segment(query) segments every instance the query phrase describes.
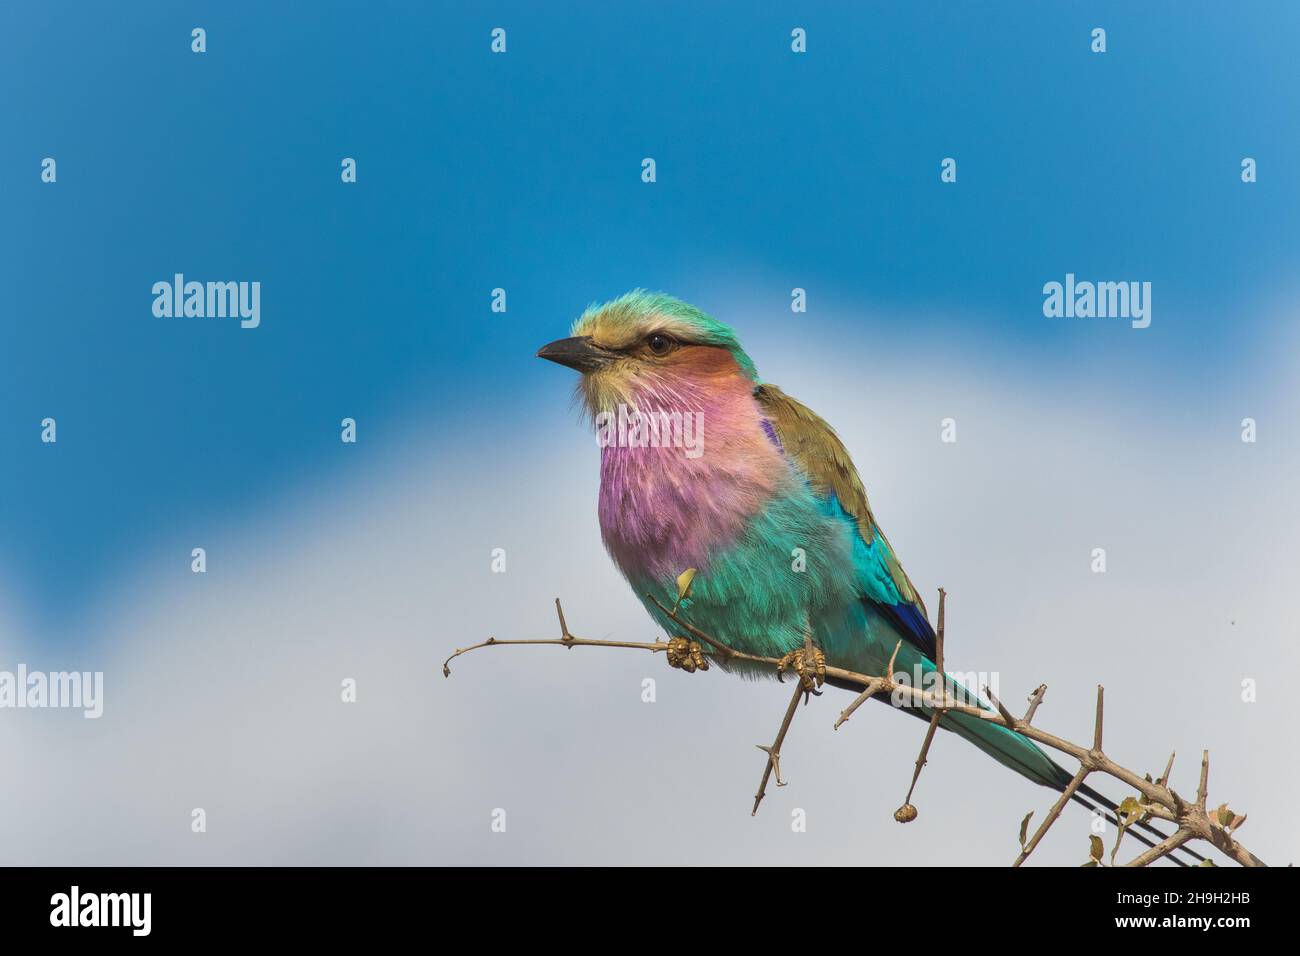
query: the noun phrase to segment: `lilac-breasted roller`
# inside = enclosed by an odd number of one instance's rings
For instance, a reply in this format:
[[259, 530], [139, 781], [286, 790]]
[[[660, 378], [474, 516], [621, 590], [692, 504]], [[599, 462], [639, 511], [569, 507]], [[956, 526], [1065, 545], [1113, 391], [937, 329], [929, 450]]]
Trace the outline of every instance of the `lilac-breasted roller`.
[[[571, 337], [545, 345], [537, 355], [581, 372], [580, 400], [603, 432], [598, 520], [607, 550], [655, 621], [673, 637], [690, 637], [651, 598], [670, 608], [677, 600], [676, 576], [688, 568], [696, 569], [689, 596], [681, 604], [681, 617], [727, 647], [758, 656], [781, 657], [803, 646], [807, 629], [831, 665], [862, 673], [883, 674], [900, 640], [896, 669], [934, 684], [936, 639], [923, 602], [879, 526], [849, 454], [833, 430], [818, 415], [774, 385], [762, 381], [732, 329], [694, 307], [665, 294], [637, 290], [609, 302], [589, 307], [573, 325]], [[1033, 782], [1061, 791], [1073, 776], [1025, 737], [1000, 725], [949, 711], [939, 723]], [[1115, 804], [1085, 785], [1075, 799], [1114, 810]], [[944, 675], [948, 691], [972, 702], [979, 698]], [[901, 708], [929, 720], [930, 713], [916, 706]]]

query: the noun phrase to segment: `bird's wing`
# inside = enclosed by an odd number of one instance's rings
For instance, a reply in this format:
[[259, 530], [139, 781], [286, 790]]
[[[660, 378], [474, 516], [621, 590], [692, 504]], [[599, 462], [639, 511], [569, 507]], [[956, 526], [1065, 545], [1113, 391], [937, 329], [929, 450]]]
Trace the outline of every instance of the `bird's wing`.
[[813, 411], [771, 384], [757, 386], [754, 394], [785, 454], [803, 471], [815, 493], [828, 498], [833, 497], [856, 526], [866, 550], [866, 565], [859, 569], [866, 601], [893, 624], [900, 635], [932, 659], [935, 655], [935, 637], [923, 602], [895, 555], [872, 513], [865, 490], [847, 451], [831, 427]]

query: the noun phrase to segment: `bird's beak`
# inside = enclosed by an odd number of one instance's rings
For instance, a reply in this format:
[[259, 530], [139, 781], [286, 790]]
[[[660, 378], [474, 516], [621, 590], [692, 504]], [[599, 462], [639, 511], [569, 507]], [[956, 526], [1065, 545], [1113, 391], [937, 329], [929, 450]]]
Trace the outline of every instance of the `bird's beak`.
[[595, 346], [589, 336], [580, 336], [558, 340], [545, 345], [537, 352], [537, 356], [577, 370], [584, 373], [595, 371], [608, 365], [617, 357], [617, 353]]

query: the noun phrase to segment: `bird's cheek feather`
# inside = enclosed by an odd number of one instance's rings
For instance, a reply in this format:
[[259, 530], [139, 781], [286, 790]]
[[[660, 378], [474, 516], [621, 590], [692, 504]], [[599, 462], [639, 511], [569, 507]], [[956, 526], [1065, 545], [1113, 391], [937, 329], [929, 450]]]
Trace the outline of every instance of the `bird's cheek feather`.
[[632, 393], [632, 377], [622, 363], [587, 374], [583, 381], [583, 389], [589, 411], [594, 414], [613, 411], [621, 404], [631, 404], [629, 397]]

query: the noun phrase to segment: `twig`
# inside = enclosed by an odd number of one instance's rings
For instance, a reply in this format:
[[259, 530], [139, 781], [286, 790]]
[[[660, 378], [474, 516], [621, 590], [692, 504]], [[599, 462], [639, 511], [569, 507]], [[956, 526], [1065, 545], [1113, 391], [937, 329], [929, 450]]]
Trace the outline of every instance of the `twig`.
[[[775, 740], [771, 747], [758, 745], [768, 756], [758, 790], [755, 795], [751, 816], [756, 815], [758, 807], [765, 795], [769, 777], [775, 772], [777, 787], [785, 786], [785, 782], [781, 780], [779, 764], [781, 747], [798, 705], [801, 695], [806, 705], [812, 694], [821, 694], [815, 689], [820, 681], [818, 674], [818, 656], [813, 646], [811, 620], [805, 619], [803, 657], [796, 669], [799, 673], [799, 678]], [[780, 667], [778, 667], [778, 679], [780, 679]]]
[[1169, 781], [1171, 772], [1175, 757], [1176, 752], [1171, 751], [1171, 755], [1170, 756], [1163, 774], [1158, 778], [1156, 782], [1167, 787]]
[[751, 816], [756, 815], [759, 805], [766, 794], [766, 789], [770, 777], [775, 771], [777, 787], [786, 786], [780, 777], [779, 761], [781, 747], [789, 728], [803, 692], [802, 686], [796, 686], [775, 739], [771, 747], [757, 745], [767, 756], [759, 788], [755, 795]]
[[[960, 702], [949, 696], [942, 684], [938, 695], [895, 679], [894, 669], [901, 642], [894, 649], [885, 675], [869, 675], [826, 664], [823, 675], [841, 684], [863, 688], [863, 692], [840, 715], [835, 726], [840, 726], [867, 698], [882, 693], [899, 696], [907, 706], [965, 715], [998, 724], [1079, 761], [1080, 771], [1071, 782], [1076, 790], [1086, 775], [1102, 772], [1141, 794], [1143, 818], [1151, 817], [1176, 824], [1177, 832], [1137, 859], [1151, 862], [1191, 840], [1205, 840], [1242, 866], [1264, 866], [1263, 862], [1236, 840], [1234, 830], [1212, 818], [1205, 805], [1208, 783], [1208, 751], [1204, 753], [1196, 802], [1189, 804], [1170, 787], [1168, 777], [1173, 761], [1172, 755], [1164, 777], [1154, 781], [1116, 763], [1103, 752], [1104, 689], [1098, 686], [1094, 733], [1090, 748], [1076, 744], [1029, 723], [1046, 689], [1040, 686], [1033, 696], [1025, 718], [1016, 720], [1002, 705], [995, 710]], [[562, 635], [560, 639], [504, 640], [491, 639], [456, 651], [443, 663], [444, 676], [450, 676], [449, 661], [478, 648], [501, 645], [593, 646], [668, 651], [667, 642], [625, 642], [580, 639], [569, 634], [557, 599]], [[708, 655], [725, 661], [738, 660], [778, 668], [785, 666], [781, 659], [745, 653], [723, 645], [671, 612], [651, 595], [650, 600], [683, 629], [712, 648]], [[779, 750], [803, 687], [801, 683], [792, 697], [782, 728], [770, 752], [755, 808], [765, 792], [766, 780], [779, 761]], [[1069, 798], [1062, 796], [1026, 848], [1032, 851]], [[1234, 817], [1234, 827], [1244, 818]]]
[[1007, 726], [1014, 729], [1021, 723], [1016, 719], [992, 691], [990, 687], [986, 685], [982, 688], [985, 694], [990, 700], [1002, 718], [1002, 722]]
[[558, 639], [525, 639], [501, 640], [491, 637], [484, 641], [464, 648], [456, 649], [443, 663], [444, 677], [450, 677], [451, 673], [449, 666], [451, 660], [477, 649], [494, 646], [527, 645], [555, 645], [569, 647], [581, 646], [641, 649], [653, 652], [666, 651], [669, 645], [664, 642], [629, 642], [583, 639], [574, 637], [568, 632], [560, 602], [557, 597], [556, 606], [561, 625], [562, 637]]
[[[916, 818], [918, 811], [912, 803], [912, 797], [921, 772], [927, 761], [928, 752], [944, 710], [941, 706], [932, 713], [920, 751], [916, 760], [910, 785], [904, 803], [895, 812], [895, 820], [903, 823], [910, 822]], [[946, 673], [944, 667], [944, 642], [946, 591], [940, 587], [937, 621], [935, 667], [946, 700]]]
[[[838, 730], [864, 702], [874, 696], [889, 683], [883, 678], [868, 678], [861, 693], [841, 712], [834, 725], [833, 729]], [[892, 672], [898, 650], [901, 645], [901, 640], [896, 647], [890, 660], [889, 669]], [[844, 672], [843, 676], [852, 679], [850, 672]], [[828, 667], [828, 674], [832, 673], [832, 669]]]
[[1103, 732], [1104, 697], [1104, 686], [1098, 685], [1097, 691], [1096, 710], [1093, 745], [1092, 751], [1099, 757], [1102, 755]]
[[1065, 807], [1088, 775], [1089, 771], [1082, 766], [1062, 793], [1032, 837], [1022, 848], [1021, 852], [1013, 864], [1013, 868], [1019, 868], [1037, 846], [1049, 829], [1056, 821]]
[[841, 725], [846, 722], [862, 703], [874, 696], [883, 686], [884, 681], [877, 679], [870, 680], [865, 688], [841, 713], [835, 723], [833, 729], [838, 730]]
[[518, 645], [552, 645], [570, 647], [584, 646], [635, 649], [641, 649], [655, 652], [668, 650], [668, 645], [663, 642], [630, 642], [595, 640], [574, 638], [566, 639], [526, 639], [504, 640], [490, 638], [483, 642], [456, 650], [444, 661], [443, 672], [445, 677], [449, 677], [451, 673], [449, 666], [450, 661], [471, 651], [486, 647]]
[[1046, 693], [1047, 688], [1047, 684], [1040, 684], [1029, 699], [1029, 705], [1021, 722], [1026, 725], [1032, 723], [1033, 718]]
[[1194, 834], [1191, 830], [1180, 828], [1155, 846], [1146, 850], [1127, 864], [1126, 867], [1140, 867], [1148, 865], [1167, 855], [1193, 838]]

